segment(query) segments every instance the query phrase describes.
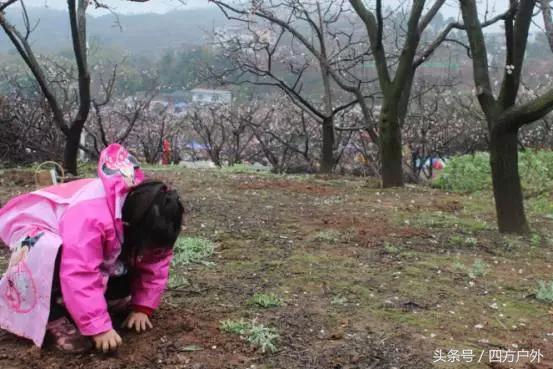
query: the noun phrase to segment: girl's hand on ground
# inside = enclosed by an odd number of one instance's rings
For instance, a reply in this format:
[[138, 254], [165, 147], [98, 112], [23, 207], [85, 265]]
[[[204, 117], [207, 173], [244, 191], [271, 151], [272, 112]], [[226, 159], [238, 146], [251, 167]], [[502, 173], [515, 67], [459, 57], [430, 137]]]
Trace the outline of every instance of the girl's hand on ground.
[[110, 351], [115, 351], [122, 343], [122, 339], [116, 331], [112, 329], [112, 330], [93, 336], [93, 339], [95, 343], [96, 348], [106, 353]]
[[147, 330], [153, 328], [153, 326], [150, 321], [148, 316], [144, 313], [140, 312], [131, 312], [123, 324], [123, 327], [130, 329], [134, 329], [139, 333]]

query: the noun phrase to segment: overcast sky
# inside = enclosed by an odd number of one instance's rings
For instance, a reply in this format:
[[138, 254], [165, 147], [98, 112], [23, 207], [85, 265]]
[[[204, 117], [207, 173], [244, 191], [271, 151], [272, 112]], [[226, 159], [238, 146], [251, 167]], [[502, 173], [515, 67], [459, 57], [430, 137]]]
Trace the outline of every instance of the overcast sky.
[[[177, 0], [151, 0], [145, 3], [135, 3], [123, 0], [102, 0], [102, 2], [109, 5], [118, 12], [123, 13], [146, 13], [151, 12], [162, 13], [170, 11], [174, 9], [181, 9], [214, 6], [206, 0], [183, 0], [187, 5], [183, 5]], [[487, 5], [491, 13], [495, 13], [507, 8], [508, 0], [479, 0], [479, 5], [482, 10]], [[66, 1], [62, 0], [25, 0], [27, 5], [32, 6], [45, 6], [53, 8], [57, 8], [66, 9]], [[447, 17], [452, 16], [456, 17], [459, 12], [458, 0], [447, 0], [446, 4], [442, 7], [442, 13]], [[404, 0], [386, 0], [383, 4], [393, 6], [404, 2]], [[432, 4], [434, 1], [427, 1], [428, 4]], [[368, 3], [374, 2], [369, 0]]]
[[[178, 9], [184, 9], [214, 7], [206, 0], [153, 0], [143, 3], [132, 2], [124, 0], [101, 0], [101, 2], [110, 6], [115, 12], [124, 14], [139, 13], [163, 13]], [[490, 18], [507, 9], [510, 0], [478, 0], [481, 21], [485, 18]], [[47, 7], [59, 9], [66, 9], [66, 0], [24, 0], [28, 6], [41, 7]], [[458, 0], [446, 0], [446, 3], [442, 6], [441, 11], [445, 18], [451, 17], [460, 20], [459, 4]], [[531, 32], [537, 31], [541, 32], [543, 22], [540, 15], [534, 19], [535, 23], [531, 28]], [[384, 4], [393, 8], [399, 4], [405, 4], [405, 0], [384, 0]], [[102, 15], [107, 12], [103, 10], [90, 10], [88, 14], [97, 15]], [[500, 25], [497, 23], [486, 30], [495, 32], [499, 30]], [[427, 9], [435, 2], [432, 0], [427, 0]], [[367, 0], [367, 3], [374, 7], [375, 0]], [[486, 15], [486, 8], [488, 11]]]
[[[164, 13], [176, 9], [196, 8], [209, 6], [208, 0], [186, 0], [186, 5], [181, 4], [178, 0], [151, 0], [145, 3], [139, 3], [120, 0], [103, 0], [100, 2], [111, 6], [117, 13], [149, 13], [153, 12], [158, 13]], [[67, 6], [66, 1], [62, 0], [25, 0], [25, 3], [29, 6], [47, 7], [59, 9], [65, 9]]]

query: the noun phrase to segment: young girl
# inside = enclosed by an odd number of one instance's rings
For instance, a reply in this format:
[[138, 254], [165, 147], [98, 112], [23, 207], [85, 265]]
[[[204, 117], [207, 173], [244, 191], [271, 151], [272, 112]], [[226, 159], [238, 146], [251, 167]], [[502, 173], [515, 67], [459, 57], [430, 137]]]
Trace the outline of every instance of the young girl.
[[123, 342], [114, 328], [110, 315], [130, 310], [124, 325], [139, 332], [152, 327], [149, 317], [158, 305], [167, 282], [173, 246], [181, 230], [183, 207], [176, 192], [167, 188], [162, 182], [146, 182], [137, 162], [122, 146], [113, 143], [101, 153], [98, 168], [99, 178], [80, 180], [46, 188], [14, 198], [0, 210], [0, 236], [12, 251], [7, 270], [0, 282], [0, 327], [20, 336], [31, 339], [38, 346], [42, 346], [45, 336], [49, 336], [57, 348], [69, 352], [83, 352], [90, 348], [92, 339], [97, 348], [105, 352], [116, 349]]

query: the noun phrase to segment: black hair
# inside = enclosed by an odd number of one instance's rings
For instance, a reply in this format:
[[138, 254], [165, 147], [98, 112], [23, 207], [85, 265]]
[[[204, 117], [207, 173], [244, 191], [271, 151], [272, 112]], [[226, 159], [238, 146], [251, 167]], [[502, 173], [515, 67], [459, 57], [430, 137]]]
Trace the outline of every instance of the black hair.
[[181, 230], [184, 209], [177, 191], [169, 188], [161, 181], [146, 181], [132, 188], [124, 201], [122, 212], [122, 218], [124, 225], [124, 238], [121, 256], [125, 261], [130, 262], [146, 249], [172, 249]]

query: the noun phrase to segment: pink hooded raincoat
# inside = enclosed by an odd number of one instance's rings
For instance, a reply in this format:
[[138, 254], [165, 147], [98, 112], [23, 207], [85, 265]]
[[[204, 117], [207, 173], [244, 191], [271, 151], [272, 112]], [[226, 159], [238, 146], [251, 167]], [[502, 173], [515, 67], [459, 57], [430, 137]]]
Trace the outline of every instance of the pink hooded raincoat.
[[[130, 188], [144, 180], [144, 176], [135, 159], [120, 144], [109, 145], [101, 154], [98, 169], [99, 178], [79, 180], [46, 188], [14, 198], [0, 210], [0, 238], [9, 246], [11, 253], [8, 269], [0, 281], [0, 327], [20, 336], [31, 339], [37, 346], [42, 346], [49, 314], [52, 284], [56, 255], [61, 247], [60, 279], [63, 298], [66, 307], [83, 335], [94, 335], [113, 329], [104, 295], [109, 276], [116, 274], [120, 265], [117, 259], [121, 251], [123, 231], [121, 216], [123, 201]], [[132, 304], [154, 309], [158, 306], [167, 281], [172, 252], [168, 251], [164, 253], [150, 253], [139, 258], [135, 266], [136, 275], [132, 283]]]

